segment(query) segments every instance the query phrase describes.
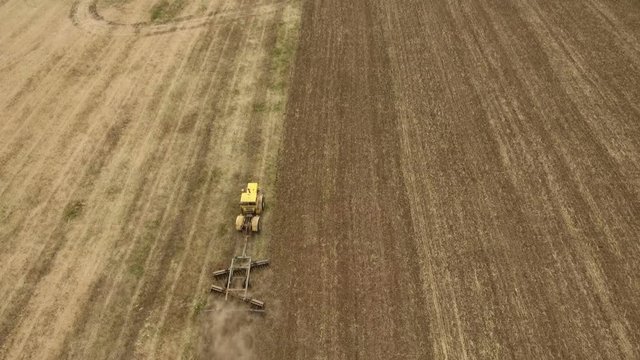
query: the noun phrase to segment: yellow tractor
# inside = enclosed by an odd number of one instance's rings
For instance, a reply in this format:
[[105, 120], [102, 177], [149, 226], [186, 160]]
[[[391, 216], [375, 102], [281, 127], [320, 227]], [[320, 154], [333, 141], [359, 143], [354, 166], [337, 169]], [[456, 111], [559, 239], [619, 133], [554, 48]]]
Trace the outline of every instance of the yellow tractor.
[[265, 204], [264, 194], [260, 190], [258, 183], [248, 183], [247, 188], [242, 190], [240, 204], [241, 214], [236, 217], [235, 226], [237, 230], [249, 234], [252, 232], [260, 232], [260, 214], [263, 212]]

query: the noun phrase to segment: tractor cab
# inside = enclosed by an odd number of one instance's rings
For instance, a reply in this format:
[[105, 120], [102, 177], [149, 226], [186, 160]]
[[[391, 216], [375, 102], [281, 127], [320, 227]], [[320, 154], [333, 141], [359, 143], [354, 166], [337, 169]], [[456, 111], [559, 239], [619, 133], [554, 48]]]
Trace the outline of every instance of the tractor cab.
[[243, 189], [243, 192], [241, 194], [240, 205], [242, 215], [251, 214], [256, 214], [257, 210], [258, 192], [259, 191], [258, 187], [258, 183], [249, 183], [246, 189]]
[[236, 230], [246, 232], [244, 233], [259, 232], [260, 226], [260, 215], [264, 208], [265, 203], [264, 198], [264, 194], [261, 193], [258, 183], [248, 183], [246, 189], [242, 189], [240, 201], [241, 214], [236, 217]]

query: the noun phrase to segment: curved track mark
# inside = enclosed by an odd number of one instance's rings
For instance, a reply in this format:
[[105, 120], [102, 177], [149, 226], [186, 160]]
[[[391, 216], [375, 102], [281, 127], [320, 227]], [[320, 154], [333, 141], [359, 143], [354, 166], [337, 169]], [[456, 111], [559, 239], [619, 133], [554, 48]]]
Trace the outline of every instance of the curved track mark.
[[271, 4], [249, 7], [243, 7], [227, 11], [220, 11], [210, 12], [205, 15], [199, 16], [191, 15], [173, 19], [173, 20], [161, 23], [146, 22], [130, 23], [121, 23], [105, 19], [99, 12], [95, 1], [91, 1], [81, 0], [74, 3], [71, 8], [69, 16], [73, 24], [91, 33], [109, 33], [120, 36], [125, 36], [138, 35], [147, 36], [158, 35], [173, 32], [180, 30], [187, 30], [201, 27], [215, 21], [217, 25], [235, 21], [242, 18], [253, 17], [274, 12], [285, 4], [285, 2], [276, 2]]

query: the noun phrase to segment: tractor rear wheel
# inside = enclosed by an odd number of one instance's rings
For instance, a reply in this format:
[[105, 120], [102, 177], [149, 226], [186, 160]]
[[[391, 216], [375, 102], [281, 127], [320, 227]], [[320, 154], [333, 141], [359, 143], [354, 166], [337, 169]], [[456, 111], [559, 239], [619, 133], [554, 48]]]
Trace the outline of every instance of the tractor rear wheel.
[[265, 201], [264, 194], [259, 194], [257, 198], [256, 207], [256, 214], [260, 215], [263, 211], [265, 206]]
[[254, 216], [251, 220], [251, 225], [252, 231], [256, 233], [260, 231], [260, 216]]
[[242, 215], [238, 215], [235, 220], [235, 227], [237, 231], [242, 231], [242, 230], [244, 223], [244, 216]]

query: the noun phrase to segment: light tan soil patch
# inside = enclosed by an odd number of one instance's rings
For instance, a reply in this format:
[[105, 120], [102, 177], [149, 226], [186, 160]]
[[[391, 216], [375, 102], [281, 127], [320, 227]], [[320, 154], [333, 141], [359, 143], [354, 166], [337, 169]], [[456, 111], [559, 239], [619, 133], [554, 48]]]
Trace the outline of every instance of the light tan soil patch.
[[[249, 180], [259, 181], [268, 192], [275, 184], [274, 164], [278, 151], [288, 71], [274, 66], [281, 29], [297, 21], [296, 2], [212, 1], [203, 5], [234, 16], [212, 16], [193, 26], [158, 34], [150, 23], [147, 29], [112, 25], [106, 17], [127, 21], [143, 20], [152, 2], [136, 1], [110, 4], [112, 10], [93, 16], [86, 2], [45, 1], [31, 4], [11, 0], [0, 5], [0, 41], [0, 241], [0, 358], [199, 358], [201, 338], [205, 335], [201, 310], [209, 305], [210, 271], [227, 262], [235, 250], [237, 235], [231, 232], [239, 189]], [[202, 2], [188, 2], [175, 18], [196, 14]], [[269, 242], [269, 224], [266, 220], [260, 243]], [[266, 104], [263, 112], [254, 111], [257, 104]], [[78, 21], [81, 12], [91, 21]], [[275, 82], [284, 86], [273, 91]]]

